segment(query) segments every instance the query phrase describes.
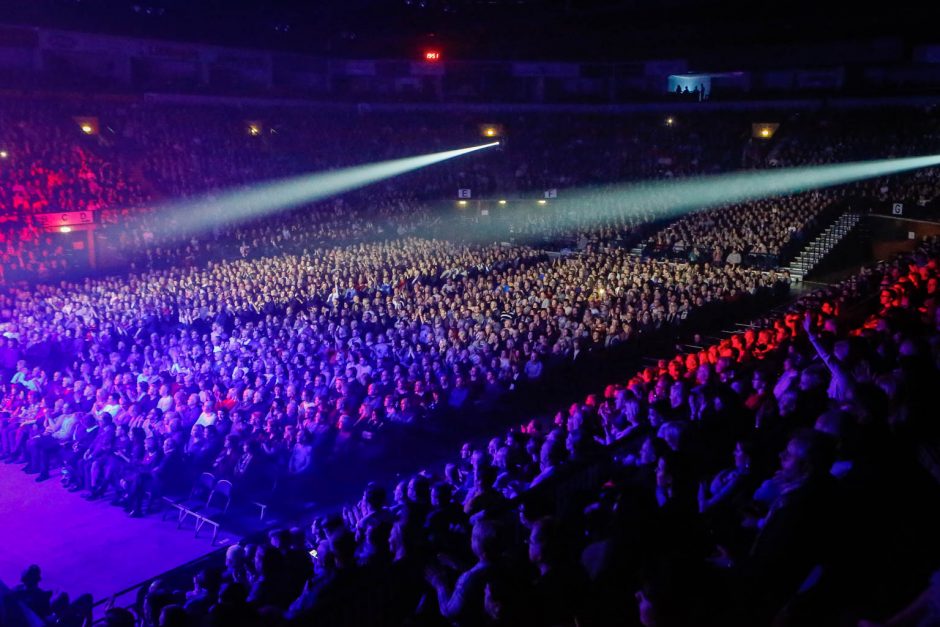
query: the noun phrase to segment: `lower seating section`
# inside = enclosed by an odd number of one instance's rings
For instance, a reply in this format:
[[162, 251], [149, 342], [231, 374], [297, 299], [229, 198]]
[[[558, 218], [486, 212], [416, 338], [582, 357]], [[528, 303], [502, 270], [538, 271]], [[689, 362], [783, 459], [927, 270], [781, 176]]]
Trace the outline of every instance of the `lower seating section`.
[[[467, 444], [460, 457], [437, 473], [422, 473], [398, 484], [388, 504], [382, 487], [369, 486], [360, 503], [313, 526], [320, 551], [314, 567], [355, 580], [362, 600], [373, 610], [364, 621], [381, 625], [400, 600], [398, 582], [377, 583], [375, 573], [421, 563], [426, 575], [412, 592], [408, 606], [414, 621], [438, 614], [458, 624], [474, 614], [521, 624], [619, 624], [639, 619], [644, 624], [842, 624], [894, 612], [928, 585], [918, 574], [937, 568], [938, 543], [924, 541], [937, 518], [927, 500], [939, 494], [926, 451], [936, 451], [940, 441], [928, 397], [937, 380], [938, 304], [935, 287], [940, 248], [932, 242], [916, 253], [866, 270], [830, 290], [805, 297], [787, 313], [694, 354], [678, 355], [558, 414], [550, 425], [534, 421], [478, 448]], [[337, 605], [308, 589], [286, 609], [287, 618], [336, 624], [362, 619], [362, 606]], [[892, 566], [898, 553], [911, 557], [903, 573]], [[389, 537], [391, 556], [373, 536]]]
[[[913, 253], [867, 268], [834, 287], [805, 296], [785, 311], [694, 353], [676, 354], [545, 419], [530, 421], [479, 445], [467, 443], [452, 463], [405, 478], [393, 487], [368, 484], [360, 501], [315, 520], [310, 529], [275, 529], [263, 541], [229, 547], [223, 569], [201, 569], [190, 592], [152, 585], [133, 612], [140, 614], [181, 611], [192, 624], [235, 624], [235, 615], [254, 624], [265, 616], [282, 616], [289, 624], [346, 625], [456, 624], [593, 625], [764, 625], [851, 624], [863, 617], [888, 617], [928, 588], [926, 576], [940, 562], [940, 547], [935, 540], [937, 481], [931, 477], [940, 440], [929, 398], [937, 382], [939, 243], [930, 241]], [[198, 479], [189, 500], [172, 502], [181, 519], [214, 520], [227, 489], [208, 473]]]
[[[22, 119], [60, 122], [0, 128], [25, 144], [0, 179], [21, 185], [0, 192], [7, 283], [0, 287], [0, 458], [43, 482], [59, 478], [62, 497], [102, 501], [206, 539], [207, 548], [238, 534], [246, 538], [204, 562], [141, 585], [137, 604], [103, 610], [108, 627], [233, 627], [261, 625], [556, 626], [753, 626], [856, 625], [925, 610], [916, 603], [936, 596], [940, 553], [934, 504], [940, 494], [940, 438], [933, 392], [940, 381], [940, 244], [930, 237], [904, 243], [906, 252], [860, 269], [838, 283], [791, 300], [789, 275], [772, 268], [844, 202], [881, 202], [911, 179], [774, 198], [667, 219], [668, 190], [640, 210], [624, 206], [611, 182], [638, 177], [667, 178], [733, 168], [742, 147], [742, 116], [704, 113], [701, 135], [684, 122], [672, 128], [622, 121], [625, 136], [600, 150], [582, 138], [608, 130], [610, 117], [558, 126], [552, 115], [519, 124], [542, 138], [513, 140], [492, 158], [443, 167], [287, 214], [165, 243], [152, 240], [163, 214], [135, 207], [143, 199], [190, 197], [206, 191], [324, 167], [342, 167], [362, 156], [341, 142], [343, 127], [376, 159], [392, 157], [388, 118], [380, 114], [340, 116], [333, 133], [295, 113], [260, 143], [232, 110], [174, 111], [148, 106], [122, 113], [100, 102], [99, 120], [115, 122], [109, 142], [76, 128], [59, 106], [14, 112]], [[91, 202], [109, 226], [109, 251], [121, 271], [41, 283], [75, 269], [63, 246], [27, 219], [57, 203], [64, 209]], [[30, 567], [19, 587], [0, 597], [2, 627], [91, 624], [88, 598], [52, 600]], [[494, 203], [492, 222], [450, 201], [446, 218], [426, 204], [466, 185], [491, 194], [563, 188], [589, 183], [596, 204], [579, 211], [577, 198]], [[780, 126], [781, 144], [748, 144], [747, 160], [757, 166], [812, 164], [832, 159], [794, 149], [815, 123]], [[433, 116], [407, 149], [467, 138], [450, 120]], [[844, 136], [839, 157], [868, 158], [872, 140]], [[920, 176], [916, 193], [933, 202], [937, 169]], [[931, 128], [934, 113], [918, 112], [906, 129]], [[571, 151], [546, 151], [549, 127]], [[38, 140], [59, 137], [65, 158]], [[327, 140], [318, 154], [304, 147], [322, 134]], [[897, 154], [924, 148], [914, 140]], [[649, 235], [645, 249], [627, 250]]]

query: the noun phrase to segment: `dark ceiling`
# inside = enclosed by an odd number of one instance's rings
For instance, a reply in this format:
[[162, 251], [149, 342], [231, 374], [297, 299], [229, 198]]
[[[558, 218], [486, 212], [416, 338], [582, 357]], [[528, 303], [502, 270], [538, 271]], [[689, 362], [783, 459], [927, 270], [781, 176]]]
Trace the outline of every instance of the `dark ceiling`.
[[0, 0], [3, 22], [234, 45], [292, 50], [327, 55], [382, 58], [417, 56], [425, 47], [436, 46], [447, 59], [543, 59], [614, 61], [650, 58], [694, 57], [695, 53], [768, 44], [787, 44], [880, 37], [899, 37], [907, 46], [931, 40], [931, 26], [922, 5], [904, 1], [885, 7], [872, 4], [798, 0], [784, 3], [702, 0], [467, 0]]

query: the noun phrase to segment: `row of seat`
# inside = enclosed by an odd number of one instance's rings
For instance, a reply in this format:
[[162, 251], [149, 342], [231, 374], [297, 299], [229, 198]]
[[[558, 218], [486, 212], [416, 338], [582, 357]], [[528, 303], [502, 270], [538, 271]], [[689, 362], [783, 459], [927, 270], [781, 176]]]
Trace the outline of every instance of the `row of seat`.
[[188, 497], [178, 500], [164, 495], [163, 500], [168, 506], [164, 511], [163, 520], [167, 519], [175, 509], [177, 517], [177, 528], [181, 528], [191, 518], [194, 523], [194, 531], [196, 538], [206, 525], [213, 527], [212, 544], [216, 541], [220, 527], [228, 512], [231, 504], [233, 485], [231, 481], [223, 479], [217, 481], [213, 473], [203, 472], [194, 483]]

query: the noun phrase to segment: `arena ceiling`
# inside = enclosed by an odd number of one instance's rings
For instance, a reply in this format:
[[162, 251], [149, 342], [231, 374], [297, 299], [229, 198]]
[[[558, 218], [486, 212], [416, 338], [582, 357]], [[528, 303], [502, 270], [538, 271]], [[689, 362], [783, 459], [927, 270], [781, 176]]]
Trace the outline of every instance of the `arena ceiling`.
[[900, 38], [905, 46], [934, 40], [931, 21], [925, 18], [923, 6], [907, 0], [893, 5], [891, 11], [868, 3], [822, 2], [759, 3], [740, 0], [658, 0], [654, 2], [634, 0], [0, 0], [2, 22], [243, 46], [284, 49], [317, 54], [353, 57], [398, 58], [415, 55], [428, 46], [437, 46], [448, 59], [477, 59], [629, 60], [658, 57], [690, 57], [703, 50], [734, 50], [766, 44], [776, 45], [880, 37]]

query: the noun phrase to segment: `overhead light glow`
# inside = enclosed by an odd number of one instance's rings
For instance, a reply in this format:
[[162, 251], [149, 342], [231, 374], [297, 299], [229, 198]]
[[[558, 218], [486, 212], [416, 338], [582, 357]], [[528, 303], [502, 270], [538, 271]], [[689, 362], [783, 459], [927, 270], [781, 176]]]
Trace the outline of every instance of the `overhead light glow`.
[[0, 150], [0, 158], [5, 159], [9, 157], [9, 153], [5, 150]]
[[667, 117], [665, 121], [665, 124], [668, 126], [673, 126], [675, 122], [674, 118], [672, 117]]
[[490, 122], [485, 122], [478, 125], [481, 136], [488, 138], [496, 138], [500, 137], [504, 134], [504, 130], [501, 124]]
[[542, 205], [546, 205], [548, 200], [540, 199], [538, 201], [537, 199], [537, 204]]
[[779, 128], [779, 123], [769, 122], [765, 122], [763, 123], [756, 123], [752, 124], [752, 136], [759, 139], [771, 139]]
[[507, 201], [504, 199], [500, 199], [498, 202], [498, 204], [503, 205], [507, 204]]
[[465, 200], [459, 200], [458, 203], [459, 206], [463, 207], [467, 205], [467, 201]]
[[58, 230], [62, 233], [70, 233], [73, 229], [69, 226], [61, 226]]
[[80, 128], [81, 128], [82, 132], [86, 134], [92, 134], [94, 130], [94, 129], [91, 125], [86, 123], [87, 124], [82, 124]]

